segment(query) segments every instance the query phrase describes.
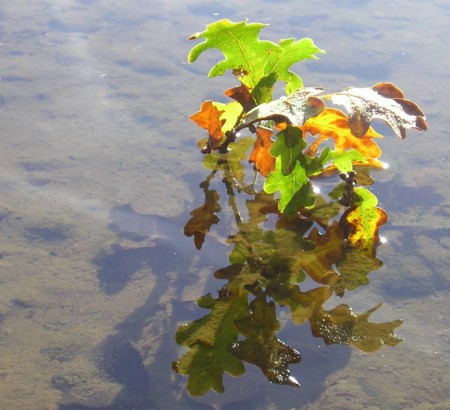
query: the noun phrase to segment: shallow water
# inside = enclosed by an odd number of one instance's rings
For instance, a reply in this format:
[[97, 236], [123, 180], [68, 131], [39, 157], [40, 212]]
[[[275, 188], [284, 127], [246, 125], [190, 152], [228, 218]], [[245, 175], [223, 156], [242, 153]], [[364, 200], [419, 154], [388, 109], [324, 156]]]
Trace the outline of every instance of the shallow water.
[[[443, 0], [419, 3], [371, 1], [257, 1], [245, 4], [237, 1], [141, 1], [15, 1], [0, 7], [0, 158], [0, 409], [203, 409], [215, 403], [226, 409], [344, 409], [449, 408], [449, 264], [450, 172], [447, 136], [450, 86], [448, 81], [450, 6]], [[221, 90], [233, 85], [229, 76], [207, 80], [206, 75], [218, 54], [203, 55], [193, 67], [186, 64], [186, 56], [193, 44], [185, 38], [219, 18], [269, 22], [261, 37], [270, 39], [310, 37], [328, 53], [297, 67], [307, 86], [320, 85], [333, 92], [348, 86], [369, 86], [382, 80], [395, 83], [426, 112], [429, 129], [426, 133], [411, 131], [403, 142], [388, 132], [380, 144], [389, 169], [377, 173], [374, 190], [391, 219], [381, 232], [389, 241], [377, 251], [384, 266], [370, 275], [370, 284], [345, 295], [345, 302], [361, 313], [383, 302], [372, 321], [405, 320], [396, 333], [405, 340], [393, 348], [385, 346], [370, 355], [347, 346], [326, 346], [312, 335], [308, 326], [295, 327], [285, 320], [286, 311], [280, 311], [283, 340], [300, 349], [303, 362], [290, 368], [303, 387], [299, 389], [268, 384], [259, 370], [250, 368], [242, 379], [227, 377], [224, 396], [195, 400], [185, 392], [186, 379], [172, 372], [171, 365], [183, 352], [173, 339], [177, 326], [206, 314], [195, 305], [195, 299], [209, 292], [216, 293], [222, 284], [212, 277], [214, 271], [227, 265], [226, 228], [218, 224], [200, 254], [182, 231], [191, 211], [204, 201], [199, 185], [206, 175], [196, 143], [203, 133], [187, 120], [205, 98], [221, 99]], [[343, 302], [335, 297], [328, 302], [329, 308]]]

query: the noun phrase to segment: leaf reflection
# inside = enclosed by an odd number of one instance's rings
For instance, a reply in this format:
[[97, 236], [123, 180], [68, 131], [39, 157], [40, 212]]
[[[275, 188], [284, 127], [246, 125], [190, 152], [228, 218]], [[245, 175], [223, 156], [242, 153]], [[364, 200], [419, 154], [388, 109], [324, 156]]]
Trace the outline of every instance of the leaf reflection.
[[[368, 274], [382, 266], [382, 261], [375, 255], [376, 242], [354, 240], [347, 218], [353, 202], [345, 205], [335, 190], [328, 198], [318, 197], [318, 207], [313, 210], [305, 210], [289, 219], [279, 213], [275, 196], [260, 192], [256, 193], [253, 184], [246, 184], [244, 170], [241, 162], [250, 146], [248, 140], [244, 138], [230, 145], [231, 150], [227, 155], [214, 152], [205, 156], [205, 165], [212, 171], [200, 185], [205, 195], [205, 203], [191, 212], [192, 217], [185, 226], [185, 235], [194, 237], [195, 246], [200, 249], [212, 226], [220, 221], [219, 214], [223, 207], [217, 190], [209, 189], [216, 175], [224, 185], [228, 204], [234, 217], [235, 233], [227, 238], [231, 248], [229, 256], [230, 265], [217, 270], [213, 277], [228, 282], [219, 290], [216, 298], [209, 294], [196, 300], [199, 306], [210, 311], [202, 318], [180, 326], [176, 333], [176, 342], [188, 348], [187, 353], [172, 364], [177, 373], [188, 375], [188, 389], [191, 395], [204, 395], [209, 389], [224, 392], [223, 377], [225, 372], [238, 377], [244, 373], [244, 361], [260, 368], [267, 379], [272, 383], [300, 386], [299, 382], [292, 376], [289, 367], [302, 361], [300, 353], [277, 337], [280, 326], [277, 316], [277, 306], [289, 308], [292, 322], [297, 325], [309, 322], [313, 336], [323, 339], [326, 344], [347, 344], [367, 352], [374, 352], [384, 344], [394, 346], [401, 341], [393, 331], [403, 323], [399, 320], [382, 323], [371, 323], [369, 317], [380, 305], [358, 315], [347, 304], [341, 304], [330, 310], [324, 310], [323, 305], [334, 295], [339, 296], [369, 283]], [[308, 278], [318, 284], [314, 289], [302, 290], [301, 284]], [[377, 234], [378, 228], [384, 221], [364, 221]]]

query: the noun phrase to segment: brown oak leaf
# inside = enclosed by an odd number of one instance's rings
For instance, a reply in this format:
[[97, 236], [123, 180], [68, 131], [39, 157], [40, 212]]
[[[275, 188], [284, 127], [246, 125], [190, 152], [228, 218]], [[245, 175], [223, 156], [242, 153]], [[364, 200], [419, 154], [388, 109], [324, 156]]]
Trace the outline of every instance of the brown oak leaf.
[[247, 112], [254, 108], [256, 104], [248, 89], [242, 83], [240, 86], [228, 89], [225, 91], [225, 95], [235, 100], [241, 104], [245, 112]]

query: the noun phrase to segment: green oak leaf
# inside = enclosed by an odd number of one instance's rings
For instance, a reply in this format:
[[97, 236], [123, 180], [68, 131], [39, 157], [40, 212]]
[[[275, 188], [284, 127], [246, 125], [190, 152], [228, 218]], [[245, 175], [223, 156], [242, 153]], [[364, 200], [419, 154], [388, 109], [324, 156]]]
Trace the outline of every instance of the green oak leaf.
[[347, 225], [348, 237], [349, 243], [353, 246], [368, 250], [370, 255], [373, 256], [375, 252], [375, 248], [379, 241], [379, 227], [387, 222], [388, 216], [386, 212], [382, 209], [377, 207], [378, 201], [375, 195], [367, 189], [363, 187], [357, 187], [354, 191], [354, 206], [346, 211], [341, 218], [342, 224]]
[[352, 291], [358, 287], [369, 283], [368, 274], [382, 267], [383, 263], [380, 259], [374, 257], [364, 249], [347, 247], [344, 251], [341, 259], [336, 264], [336, 268], [338, 269], [340, 276], [339, 280], [333, 285], [333, 289], [338, 296], [343, 296], [346, 289], [347, 290]]
[[257, 105], [265, 103], [269, 103], [272, 99], [272, 94], [274, 86], [278, 78], [278, 74], [273, 72], [268, 75], [264, 77], [258, 82], [253, 90], [252, 89], [251, 95]]
[[264, 190], [268, 193], [273, 193], [280, 190], [279, 210], [284, 213], [287, 217], [291, 217], [295, 215], [300, 208], [312, 207], [314, 205], [315, 197], [313, 189], [305, 170], [299, 162], [294, 162], [292, 170], [288, 173], [282, 172], [282, 159], [278, 157], [275, 164], [275, 170], [270, 173], [264, 184]]
[[275, 169], [270, 173], [265, 181], [264, 186], [265, 192], [270, 194], [280, 190], [279, 210], [289, 217], [294, 216], [300, 208], [305, 208], [312, 207], [315, 202], [315, 196], [309, 177], [320, 173], [323, 168], [323, 157], [315, 158], [305, 155], [302, 150], [306, 147], [306, 143], [303, 139], [301, 130], [296, 127], [289, 126], [277, 135], [277, 139], [272, 146], [270, 152], [276, 158], [275, 165]]
[[303, 82], [299, 76], [289, 70], [290, 66], [304, 59], [318, 59], [315, 55], [317, 53], [324, 53], [326, 52], [318, 48], [310, 38], [304, 38], [297, 41], [292, 38], [288, 39], [282, 39], [279, 44], [284, 51], [281, 56], [275, 55], [269, 55], [268, 62], [273, 64], [272, 72], [279, 72], [279, 80], [286, 81], [286, 93], [290, 94], [303, 87]]
[[353, 162], [355, 161], [362, 162], [366, 162], [367, 160], [362, 153], [355, 149], [351, 149], [343, 152], [333, 151], [332, 154], [331, 159], [334, 165], [342, 172], [347, 173], [353, 170]]
[[282, 283], [275, 281], [271, 281], [267, 287], [267, 292], [273, 299], [277, 303], [281, 306], [290, 306], [292, 321], [297, 324], [301, 324], [310, 319], [316, 310], [321, 308], [324, 303], [333, 295], [329, 287], [320, 287], [312, 289], [303, 293], [297, 285]]
[[249, 314], [248, 309], [247, 292], [243, 292], [233, 289], [228, 297], [220, 297], [214, 300], [209, 294], [198, 300], [199, 306], [211, 309], [210, 313], [204, 317], [179, 327], [176, 333], [176, 343], [189, 348], [188, 352], [177, 361], [173, 362], [172, 367], [177, 373], [189, 375], [188, 389], [191, 395], [203, 395], [210, 389], [220, 392], [224, 392], [223, 375], [226, 372], [237, 377], [245, 372], [242, 361], [228, 351], [228, 346], [237, 342], [239, 333], [233, 322], [242, 319]]
[[209, 49], [214, 48], [221, 50], [224, 55], [225, 59], [216, 64], [210, 71], [208, 77], [223, 75], [228, 70], [232, 70], [249, 89], [253, 90], [262, 78], [272, 73], [277, 73], [280, 79], [287, 82], [286, 90], [291, 93], [302, 86], [302, 81], [299, 76], [288, 70], [292, 64], [307, 58], [316, 58], [315, 53], [323, 53], [324, 51], [315, 46], [311, 39], [296, 40], [290, 39], [281, 40], [280, 45], [267, 40], [259, 41], [259, 31], [267, 25], [261, 23], [233, 22], [227, 19], [223, 19], [206, 26], [206, 30], [188, 37], [191, 40], [203, 38], [206, 40], [192, 48], [188, 56], [188, 61], [191, 63], [196, 61], [200, 54]]

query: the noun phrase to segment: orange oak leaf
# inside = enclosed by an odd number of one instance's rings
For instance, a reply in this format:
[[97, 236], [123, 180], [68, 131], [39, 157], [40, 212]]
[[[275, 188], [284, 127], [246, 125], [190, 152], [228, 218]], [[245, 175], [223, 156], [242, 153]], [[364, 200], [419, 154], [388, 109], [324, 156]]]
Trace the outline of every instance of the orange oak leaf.
[[273, 131], [267, 128], [263, 127], [257, 127], [257, 133], [256, 131], [257, 138], [252, 151], [249, 157], [249, 163], [255, 163], [256, 169], [265, 177], [272, 171], [275, 163], [275, 159], [270, 153], [270, 149], [273, 143], [272, 139]]
[[318, 135], [317, 140], [308, 148], [308, 155], [315, 156], [321, 142], [330, 138], [333, 139], [335, 149], [339, 152], [343, 152], [348, 149], [355, 149], [361, 153], [367, 160], [370, 165], [380, 167], [382, 163], [376, 159], [381, 155], [381, 150], [377, 144], [371, 139], [376, 138], [382, 138], [382, 136], [376, 132], [370, 127], [365, 135], [359, 137], [355, 137], [350, 130], [348, 123], [348, 118], [342, 111], [332, 108], [325, 108], [319, 115], [309, 118], [301, 128], [305, 133], [308, 132], [313, 136]]
[[212, 148], [216, 148], [219, 146], [220, 142], [224, 136], [222, 129], [225, 120], [220, 118], [224, 111], [218, 110], [211, 100], [206, 100], [201, 106], [200, 111], [190, 116], [191, 120], [201, 127], [207, 130], [209, 135], [209, 143]]

